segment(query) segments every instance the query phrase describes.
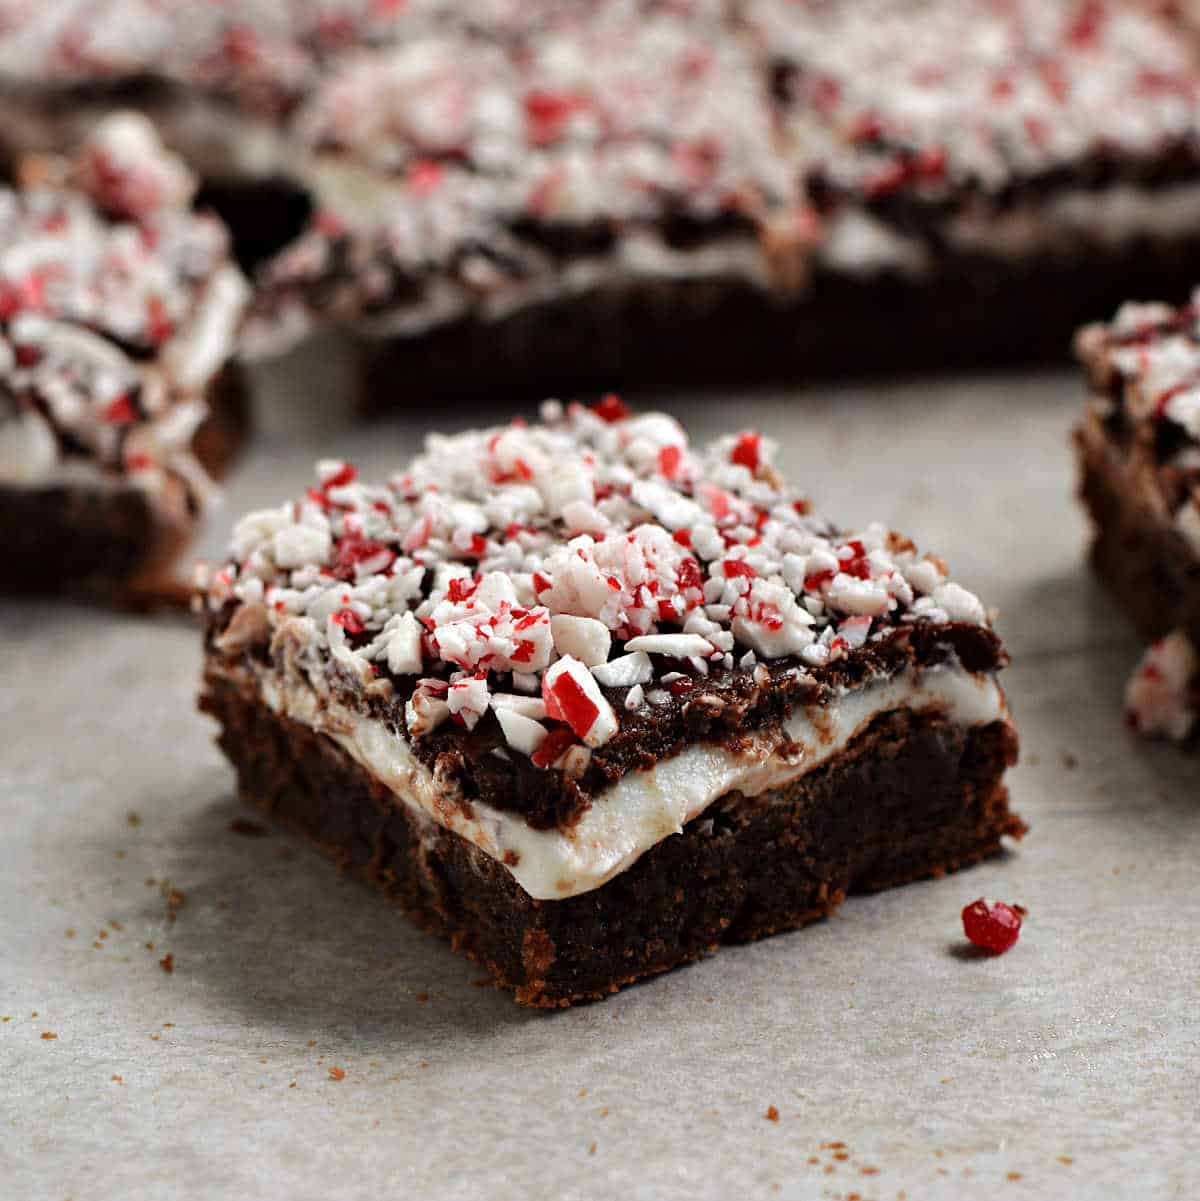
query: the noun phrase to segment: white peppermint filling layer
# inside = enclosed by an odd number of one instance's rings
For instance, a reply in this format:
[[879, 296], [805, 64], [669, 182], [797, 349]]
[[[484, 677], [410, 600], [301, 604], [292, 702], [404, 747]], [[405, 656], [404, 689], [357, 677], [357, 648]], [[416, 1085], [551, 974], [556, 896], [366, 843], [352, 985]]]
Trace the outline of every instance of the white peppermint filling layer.
[[647, 850], [682, 828], [719, 798], [734, 789], [749, 797], [789, 785], [841, 751], [879, 715], [896, 710], [943, 716], [960, 727], [978, 727], [1008, 718], [1006, 701], [992, 674], [969, 673], [957, 664], [905, 672], [858, 689], [845, 691], [831, 703], [798, 709], [772, 734], [763, 736], [747, 749], [734, 751], [717, 744], [698, 743], [648, 769], [630, 772], [598, 796], [573, 827], [541, 830], [531, 827], [518, 812], [504, 811], [479, 802], [463, 804], [413, 754], [407, 742], [376, 719], [366, 717], [302, 684], [283, 687], [269, 677], [260, 677], [261, 696], [274, 711], [328, 735], [390, 790], [405, 806], [456, 833], [504, 865], [529, 895], [540, 900], [562, 899], [595, 890], [632, 865]]

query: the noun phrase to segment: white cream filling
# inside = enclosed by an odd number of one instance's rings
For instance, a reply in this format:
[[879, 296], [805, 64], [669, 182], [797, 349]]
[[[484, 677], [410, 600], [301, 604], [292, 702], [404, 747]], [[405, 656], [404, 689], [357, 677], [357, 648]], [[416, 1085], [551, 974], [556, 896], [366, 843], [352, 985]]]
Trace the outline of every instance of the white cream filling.
[[409, 808], [458, 834], [504, 865], [526, 892], [538, 900], [561, 899], [593, 890], [633, 864], [646, 850], [681, 829], [722, 795], [734, 790], [750, 796], [790, 784], [841, 751], [879, 715], [895, 709], [939, 713], [961, 727], [982, 726], [1008, 717], [1004, 696], [992, 675], [969, 673], [956, 664], [919, 671], [913, 668], [891, 678], [845, 693], [830, 704], [797, 709], [779, 731], [738, 752], [715, 744], [696, 744], [646, 770], [630, 772], [596, 798], [578, 823], [570, 828], [539, 830], [530, 826], [521, 815], [477, 802], [463, 803], [412, 754], [408, 744], [377, 719], [365, 717], [306, 685], [282, 686], [267, 675], [258, 679], [263, 698], [273, 710], [328, 735], [386, 786]]
[[956, 216], [947, 230], [948, 242], [957, 247], [1004, 257], [1017, 258], [1064, 248], [1073, 250], [1081, 237], [1113, 248], [1139, 237], [1168, 238], [1194, 235], [1200, 224], [1200, 184], [1190, 183], [1158, 188], [1142, 188], [1123, 183], [1099, 190], [1072, 190], [998, 214], [985, 206]]

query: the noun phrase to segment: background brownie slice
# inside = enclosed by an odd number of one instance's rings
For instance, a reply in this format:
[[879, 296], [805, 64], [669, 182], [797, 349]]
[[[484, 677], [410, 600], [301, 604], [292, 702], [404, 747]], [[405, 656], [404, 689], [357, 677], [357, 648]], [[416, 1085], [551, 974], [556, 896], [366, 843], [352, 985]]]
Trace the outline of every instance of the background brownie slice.
[[430, 437], [425, 454], [381, 486], [362, 483], [349, 463], [327, 461], [305, 499], [239, 521], [230, 562], [206, 575], [207, 651], [202, 707], [217, 717], [245, 798], [272, 810], [391, 893], [422, 925], [449, 934], [529, 1003], [555, 1004], [602, 995], [625, 982], [697, 956], [724, 940], [793, 927], [834, 908], [846, 893], [943, 872], [997, 852], [1003, 835], [1022, 833], [1001, 779], [1017, 743], [995, 675], [1007, 659], [979, 601], [904, 538], [876, 525], [854, 534], [821, 521], [772, 469], [770, 443], [750, 431], [693, 451], [680, 425], [663, 414], [632, 415], [611, 395], [594, 410], [548, 403], [544, 423]]
[[1179, 308], [1160, 303], [1126, 303], [1111, 322], [1081, 329], [1075, 343], [1091, 392], [1075, 441], [1080, 461], [1081, 495], [1094, 523], [1091, 562], [1144, 637], [1154, 642], [1127, 685], [1126, 702], [1130, 725], [1140, 732], [1184, 739], [1192, 734], [1200, 705], [1195, 648], [1200, 631], [1200, 312], [1196, 298]]
[[164, 153], [142, 117], [125, 113], [103, 123], [73, 161], [26, 162], [27, 187], [0, 193], [0, 526], [7, 555], [4, 590], [21, 592], [89, 588], [134, 592], [160, 580], [214, 493], [210, 475], [223, 467], [241, 437], [243, 414], [240, 386], [229, 362], [246, 297], [246, 284], [229, 260], [226, 233], [213, 218], [189, 210], [194, 181], [178, 161]]

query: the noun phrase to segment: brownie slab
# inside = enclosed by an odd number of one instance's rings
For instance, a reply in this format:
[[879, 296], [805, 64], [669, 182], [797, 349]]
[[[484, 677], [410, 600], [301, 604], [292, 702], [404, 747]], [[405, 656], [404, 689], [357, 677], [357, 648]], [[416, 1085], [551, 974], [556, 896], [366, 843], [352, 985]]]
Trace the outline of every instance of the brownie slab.
[[213, 480], [225, 467], [245, 432], [245, 402], [237, 370], [231, 361], [248, 287], [230, 260], [226, 232], [214, 218], [190, 210], [194, 181], [180, 162], [163, 150], [143, 117], [120, 113], [101, 123], [72, 159], [27, 160], [21, 187], [0, 192], [0, 525], [9, 557], [2, 590], [13, 592], [96, 591], [149, 599], [216, 493]]
[[1080, 494], [1093, 524], [1091, 563], [1150, 647], [1126, 688], [1128, 723], [1140, 732], [1182, 739], [1192, 736], [1199, 698], [1195, 649], [1200, 633], [1200, 323], [1196, 295], [1186, 304], [1127, 303], [1110, 322], [1081, 329], [1075, 343], [1091, 390], [1085, 413], [1075, 433], [1080, 475]]
[[1197, 42], [1177, 25], [1130, 4], [898, 0], [752, 1], [732, 19], [716, 5], [681, 10], [612, 0], [568, 15], [552, 13], [507, 39], [451, 30], [351, 57], [320, 80], [289, 131], [302, 149], [295, 180], [314, 200], [310, 227], [262, 268], [249, 345], [268, 353], [321, 324], [347, 325], [361, 335], [366, 408], [403, 403], [409, 393], [656, 386], [1062, 358], [1076, 325], [1103, 315], [1138, 287], [1181, 300], [1200, 261], [1195, 215], [1200, 199]]
[[773, 444], [749, 430], [696, 449], [668, 415], [632, 413], [612, 394], [592, 408], [546, 402], [542, 421], [429, 438], [424, 453], [378, 486], [360, 481], [351, 463], [324, 461], [304, 499], [243, 517], [235, 529], [230, 560], [205, 572], [206, 664], [200, 706], [217, 718], [245, 799], [277, 812], [323, 848], [388, 889], [421, 924], [450, 936], [528, 1003], [552, 1005], [599, 997], [630, 981], [696, 957], [724, 940], [794, 927], [833, 908], [847, 891], [879, 887], [973, 863], [1025, 828], [1009, 811], [1002, 773], [1015, 756], [1016, 739], [996, 674], [1008, 660], [979, 600], [947, 577], [945, 564], [879, 524], [846, 532], [821, 519], [772, 466]]

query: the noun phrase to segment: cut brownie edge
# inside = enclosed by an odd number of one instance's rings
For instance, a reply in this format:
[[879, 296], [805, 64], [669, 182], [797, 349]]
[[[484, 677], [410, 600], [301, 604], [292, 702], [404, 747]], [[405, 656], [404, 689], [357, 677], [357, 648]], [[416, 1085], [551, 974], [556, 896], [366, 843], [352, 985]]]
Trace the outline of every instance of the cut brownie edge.
[[1080, 465], [1080, 496], [1092, 520], [1091, 562], [1098, 575], [1143, 637], [1152, 641], [1179, 627], [1187, 630], [1194, 640], [1200, 639], [1200, 559], [1172, 519], [1155, 487], [1145, 478], [1146, 466], [1139, 467], [1107, 433], [1098, 414], [1093, 410], [1076, 430], [1075, 439]]
[[1184, 299], [1200, 274], [1200, 237], [1136, 239], [1128, 246], [1094, 246], [1079, 257], [1038, 255], [1015, 261], [946, 252], [929, 278], [910, 278], [889, 270], [857, 276], [820, 270], [800, 297], [783, 298], [737, 279], [643, 279], [518, 310], [500, 320], [464, 319], [418, 336], [359, 337], [359, 407], [366, 415], [386, 412], [419, 397], [531, 396], [607, 388], [658, 390], [686, 385], [705, 391], [791, 381], [877, 377], [890, 371], [909, 374], [1067, 362], [1075, 328], [1110, 312], [1128, 295], [1151, 294]]
[[[187, 605], [191, 590], [172, 576], [172, 566], [186, 547], [202, 516], [197, 512], [173, 520], [158, 512], [146, 493], [135, 485], [82, 478], [34, 487], [0, 486], [0, 539], [6, 548], [9, 568], [0, 591], [24, 595], [90, 594], [136, 608]], [[234, 462], [249, 433], [250, 419], [244, 373], [234, 364], [227, 364], [209, 385], [206, 398], [210, 412], [193, 437], [192, 454], [203, 472], [213, 480], [221, 478]]]
[[1000, 852], [1004, 836], [1021, 837], [1025, 824], [1009, 811], [1002, 773], [1016, 758], [1016, 735], [1007, 721], [966, 728], [937, 715], [897, 710], [879, 717], [836, 757], [793, 783], [749, 798], [730, 792], [600, 888], [564, 900], [536, 901], [515, 882], [507, 869], [461, 837], [397, 803], [395, 796], [331, 739], [272, 711], [227, 680], [211, 678], [201, 706], [221, 723], [220, 744], [237, 768], [240, 795], [308, 838], [345, 869], [380, 888], [421, 928], [445, 937], [486, 969], [523, 1004], [547, 1008], [603, 998], [623, 985], [701, 957], [728, 942], [750, 940], [803, 925], [835, 910], [847, 893], [872, 891], [951, 871]]

